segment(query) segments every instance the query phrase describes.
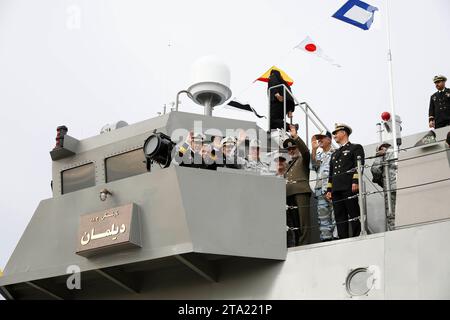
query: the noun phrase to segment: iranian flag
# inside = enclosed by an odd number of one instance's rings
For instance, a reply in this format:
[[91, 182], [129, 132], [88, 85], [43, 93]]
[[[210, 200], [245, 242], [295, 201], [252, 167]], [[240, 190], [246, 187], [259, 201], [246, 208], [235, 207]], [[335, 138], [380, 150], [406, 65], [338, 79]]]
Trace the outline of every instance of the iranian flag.
[[314, 56], [319, 57], [327, 61], [333, 65], [337, 67], [341, 67], [341, 65], [337, 64], [332, 58], [325, 54], [323, 49], [312, 39], [308, 36], [303, 40], [303, 41], [293, 48], [295, 49], [299, 49], [309, 54]]

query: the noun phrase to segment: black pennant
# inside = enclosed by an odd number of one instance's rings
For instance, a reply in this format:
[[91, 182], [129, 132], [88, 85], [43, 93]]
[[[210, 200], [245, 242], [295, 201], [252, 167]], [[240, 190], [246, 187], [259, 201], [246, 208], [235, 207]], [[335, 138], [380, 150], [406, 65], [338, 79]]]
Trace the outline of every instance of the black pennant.
[[249, 104], [242, 104], [234, 100], [231, 101], [226, 104], [233, 107], [234, 107], [241, 110], [253, 112], [258, 118], [267, 118], [264, 116], [262, 116], [257, 113]]

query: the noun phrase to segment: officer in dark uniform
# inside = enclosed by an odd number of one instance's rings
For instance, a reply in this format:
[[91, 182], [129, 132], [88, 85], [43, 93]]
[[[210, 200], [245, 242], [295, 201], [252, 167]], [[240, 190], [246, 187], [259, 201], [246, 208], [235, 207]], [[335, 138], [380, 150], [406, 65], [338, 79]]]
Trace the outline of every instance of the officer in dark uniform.
[[[349, 136], [353, 131], [348, 125], [342, 124], [335, 124], [335, 129], [333, 132], [334, 139], [341, 147], [333, 153], [330, 163], [329, 177], [328, 181], [326, 198], [333, 201], [333, 206], [339, 239], [349, 238], [349, 223], [345, 222], [351, 218], [355, 218], [360, 216], [360, 210], [357, 197], [347, 199], [348, 197], [355, 196], [359, 191], [357, 167], [357, 157], [361, 156], [362, 166], [364, 163], [364, 150], [362, 146], [358, 144], [352, 144], [349, 140]], [[359, 219], [351, 222], [353, 236], [360, 236], [361, 228]]]
[[445, 83], [447, 79], [445, 76], [440, 75], [434, 77], [433, 81], [438, 91], [432, 95], [430, 99], [429, 116], [429, 127], [437, 129], [446, 126], [450, 126], [450, 89], [445, 87]]

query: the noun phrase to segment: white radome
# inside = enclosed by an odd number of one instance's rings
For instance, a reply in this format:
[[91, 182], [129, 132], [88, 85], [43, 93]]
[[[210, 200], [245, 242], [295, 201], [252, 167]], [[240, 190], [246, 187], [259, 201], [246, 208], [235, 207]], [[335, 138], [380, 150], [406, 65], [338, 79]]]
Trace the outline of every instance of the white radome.
[[222, 104], [231, 97], [230, 82], [230, 71], [228, 66], [216, 56], [204, 56], [195, 61], [191, 69], [191, 85], [188, 90], [192, 95], [196, 103], [205, 106], [205, 113], [210, 114], [213, 107]]

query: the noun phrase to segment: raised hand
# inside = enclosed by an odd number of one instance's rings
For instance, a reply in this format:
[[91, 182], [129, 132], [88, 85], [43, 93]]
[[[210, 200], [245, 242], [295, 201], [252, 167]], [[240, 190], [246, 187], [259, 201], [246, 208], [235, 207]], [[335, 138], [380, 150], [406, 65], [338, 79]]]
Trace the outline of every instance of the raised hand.
[[291, 135], [291, 137], [295, 139], [296, 138], [298, 137], [297, 130], [295, 126], [296, 125], [290, 125], [289, 127], [289, 131]]

